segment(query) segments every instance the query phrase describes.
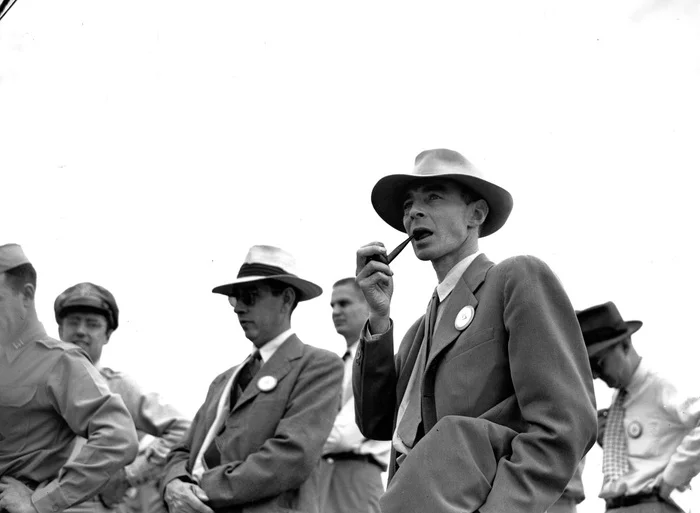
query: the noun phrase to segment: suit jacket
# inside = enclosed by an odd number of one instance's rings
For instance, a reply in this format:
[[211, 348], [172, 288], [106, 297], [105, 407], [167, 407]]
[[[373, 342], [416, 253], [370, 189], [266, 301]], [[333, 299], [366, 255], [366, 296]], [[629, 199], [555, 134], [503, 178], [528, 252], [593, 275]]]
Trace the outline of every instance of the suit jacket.
[[[390, 469], [390, 480], [382, 504], [382, 513], [431, 511], [440, 512], [544, 512], [562, 493], [580, 461], [595, 440], [597, 422], [592, 377], [582, 335], [574, 310], [561, 284], [545, 263], [531, 256], [512, 257], [496, 266], [482, 254], [473, 261], [443, 305], [442, 319], [435, 328], [424, 374], [419, 381], [422, 388], [422, 432], [408, 457], [397, 468], [393, 451]], [[392, 328], [383, 335], [362, 339], [355, 359], [353, 381], [358, 426], [366, 437], [390, 440], [396, 423], [396, 412], [407, 386], [424, 334], [424, 316], [409, 329], [394, 357]], [[471, 305], [476, 311], [472, 322], [462, 331], [455, 326], [455, 318], [463, 307]]]
[[[216, 511], [236, 513], [302, 511], [317, 512], [316, 476], [312, 473], [321, 457], [322, 449], [340, 407], [340, 393], [343, 375], [343, 364], [338, 356], [328, 351], [303, 344], [295, 335], [291, 335], [263, 366], [232, 409], [222, 432], [213, 440], [221, 455], [221, 465], [205, 471], [199, 484], [210, 498], [209, 505]], [[176, 477], [193, 483], [191, 471], [209, 428], [215, 420], [218, 401], [231, 374], [236, 371], [235, 367], [220, 375], [212, 382], [207, 397], [183, 440], [172, 449], [167, 461], [163, 486]], [[266, 393], [255, 386], [261, 376], [273, 376], [277, 381], [276, 388]]]

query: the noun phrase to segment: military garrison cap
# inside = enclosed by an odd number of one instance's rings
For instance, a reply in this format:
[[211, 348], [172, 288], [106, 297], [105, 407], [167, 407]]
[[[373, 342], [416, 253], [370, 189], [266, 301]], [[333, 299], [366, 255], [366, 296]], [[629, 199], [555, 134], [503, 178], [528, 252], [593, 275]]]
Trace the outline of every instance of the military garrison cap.
[[12, 243], [0, 246], [0, 274], [8, 270], [12, 269], [21, 265], [30, 263], [23, 251], [20, 245]]
[[57, 297], [54, 304], [54, 308], [56, 320], [59, 325], [65, 316], [74, 311], [93, 311], [105, 315], [110, 329], [115, 330], [118, 326], [118, 319], [119, 311], [114, 297], [106, 288], [87, 282], [83, 282], [70, 287]]

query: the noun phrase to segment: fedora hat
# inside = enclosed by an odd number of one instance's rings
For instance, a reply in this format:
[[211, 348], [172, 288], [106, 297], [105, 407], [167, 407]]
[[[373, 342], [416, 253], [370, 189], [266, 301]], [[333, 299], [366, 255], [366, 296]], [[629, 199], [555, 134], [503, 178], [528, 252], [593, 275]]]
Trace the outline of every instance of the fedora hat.
[[640, 329], [643, 323], [639, 321], [624, 321], [617, 308], [613, 302], [608, 302], [576, 312], [586, 346], [589, 358], [599, 353], [605, 349], [620, 342]]
[[513, 199], [508, 191], [486, 180], [480, 172], [460, 153], [447, 149], [434, 149], [424, 151], [416, 157], [413, 172], [406, 174], [394, 174], [383, 177], [374, 186], [371, 196], [372, 205], [381, 218], [392, 227], [402, 232], [406, 231], [403, 225], [403, 205], [407, 188], [433, 181], [437, 178], [450, 179], [464, 186], [485, 200], [489, 207], [489, 212], [481, 228], [480, 237], [488, 236], [503, 227], [513, 208]]
[[244, 261], [239, 270], [237, 277], [233, 282], [215, 287], [212, 292], [229, 296], [233, 295], [234, 289], [244, 284], [265, 280], [274, 280], [288, 284], [298, 291], [298, 301], [310, 300], [322, 294], [322, 287], [301, 278], [297, 274], [297, 265], [293, 256], [282, 249], [273, 246], [261, 245], [251, 246]]

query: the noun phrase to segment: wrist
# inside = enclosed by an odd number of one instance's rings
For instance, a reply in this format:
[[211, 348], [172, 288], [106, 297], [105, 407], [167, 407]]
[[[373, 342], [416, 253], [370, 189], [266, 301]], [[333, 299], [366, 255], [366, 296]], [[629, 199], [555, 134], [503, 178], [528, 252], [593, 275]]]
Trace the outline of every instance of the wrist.
[[368, 321], [369, 323], [369, 329], [372, 335], [377, 335], [386, 333], [390, 327], [390, 317], [388, 312], [385, 314], [376, 314], [370, 313]]

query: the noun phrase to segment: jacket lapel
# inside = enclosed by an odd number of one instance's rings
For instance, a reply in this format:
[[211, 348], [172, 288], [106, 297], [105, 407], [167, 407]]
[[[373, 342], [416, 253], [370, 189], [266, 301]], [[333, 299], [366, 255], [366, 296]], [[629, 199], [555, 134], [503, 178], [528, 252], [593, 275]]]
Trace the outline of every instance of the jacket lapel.
[[454, 322], [459, 312], [467, 306], [472, 306], [476, 312], [478, 304], [475, 294], [485, 279], [487, 272], [494, 264], [484, 254], [480, 254], [469, 266], [464, 274], [446, 300], [439, 323], [436, 327], [432, 340], [429, 357], [426, 367], [428, 369], [436, 357], [458, 338], [462, 331], [455, 328]]
[[236, 403], [232, 411], [233, 414], [245, 404], [254, 398], [261, 392], [257, 385], [258, 379], [263, 376], [272, 376], [278, 383], [289, 371], [291, 367], [291, 362], [301, 357], [303, 353], [303, 345], [296, 335], [292, 334], [277, 350], [269, 360], [264, 363], [251, 383], [254, 386], [248, 386]]

